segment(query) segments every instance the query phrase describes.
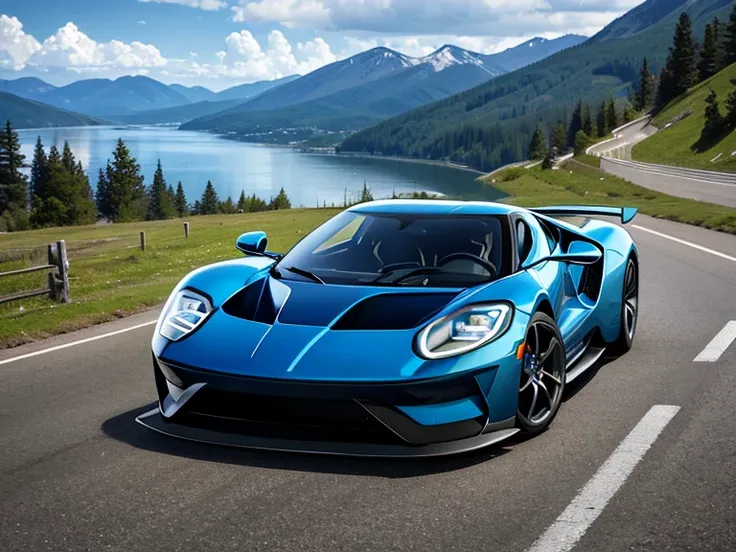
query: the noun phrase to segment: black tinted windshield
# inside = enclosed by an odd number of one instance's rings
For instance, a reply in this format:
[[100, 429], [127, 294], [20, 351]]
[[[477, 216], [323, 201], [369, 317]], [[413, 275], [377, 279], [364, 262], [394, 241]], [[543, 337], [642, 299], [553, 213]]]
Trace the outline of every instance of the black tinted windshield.
[[507, 218], [501, 216], [410, 215], [358, 213], [346, 211], [331, 219], [297, 244], [278, 264], [274, 273], [286, 279], [310, 280], [330, 284], [450, 287], [470, 287], [496, 279], [507, 274], [511, 263], [509, 257], [511, 251]]

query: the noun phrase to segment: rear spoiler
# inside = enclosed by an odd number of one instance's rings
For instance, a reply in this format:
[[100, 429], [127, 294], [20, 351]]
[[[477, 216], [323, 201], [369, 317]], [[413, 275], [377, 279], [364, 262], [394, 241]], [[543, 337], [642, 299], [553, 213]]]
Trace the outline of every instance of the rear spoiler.
[[529, 208], [528, 210], [539, 214], [552, 217], [559, 216], [610, 216], [620, 218], [623, 224], [630, 222], [638, 212], [638, 208], [628, 207], [596, 206], [551, 206], [549, 207], [543, 207]]

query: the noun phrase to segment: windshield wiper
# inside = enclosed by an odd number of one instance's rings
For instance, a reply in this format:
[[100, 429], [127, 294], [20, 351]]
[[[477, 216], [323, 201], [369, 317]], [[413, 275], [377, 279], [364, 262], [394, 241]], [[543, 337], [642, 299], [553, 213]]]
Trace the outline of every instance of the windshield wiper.
[[[385, 274], [384, 273], [368, 283], [383, 283], [396, 284], [404, 280], [415, 276], [440, 272], [444, 272], [443, 268], [435, 267], [416, 267], [418, 268], [406, 269], [400, 269], [391, 271]], [[399, 273], [401, 273], [393, 279], [385, 280], [388, 278]]]
[[[297, 267], [291, 266], [293, 267], [283, 267], [284, 269], [299, 275], [307, 278], [313, 281], [322, 284], [326, 284], [320, 277], [313, 273], [303, 269]], [[279, 269], [273, 268], [277, 271]]]

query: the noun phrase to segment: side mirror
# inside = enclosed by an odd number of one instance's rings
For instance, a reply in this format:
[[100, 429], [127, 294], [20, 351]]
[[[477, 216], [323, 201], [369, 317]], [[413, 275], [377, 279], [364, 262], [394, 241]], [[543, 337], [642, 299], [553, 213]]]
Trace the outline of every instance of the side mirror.
[[266, 233], [262, 231], [254, 231], [252, 232], [248, 232], [240, 235], [236, 241], [236, 248], [244, 253], [254, 255], [264, 255], [268, 242]]
[[535, 262], [531, 263], [523, 268], [527, 269], [547, 261], [551, 261], [564, 262], [579, 265], [590, 265], [596, 263], [601, 259], [602, 255], [601, 251], [591, 243], [582, 241], [574, 241], [570, 243], [567, 253], [556, 253], [539, 259]]

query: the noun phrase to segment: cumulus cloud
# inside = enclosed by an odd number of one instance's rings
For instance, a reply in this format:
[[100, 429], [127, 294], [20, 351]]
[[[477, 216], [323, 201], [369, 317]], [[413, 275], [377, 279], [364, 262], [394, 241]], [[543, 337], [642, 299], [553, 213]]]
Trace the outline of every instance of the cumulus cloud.
[[225, 40], [226, 50], [217, 53], [220, 63], [217, 69], [218, 74], [229, 77], [236, 77], [251, 80], [260, 80], [278, 78], [297, 73], [304, 74], [329, 63], [336, 61], [337, 57], [326, 42], [320, 38], [297, 44], [297, 50], [300, 54], [301, 60], [297, 60], [291, 45], [282, 32], [276, 29], [269, 33], [267, 47], [265, 51], [249, 31], [242, 30], [230, 34]]
[[155, 46], [135, 41], [130, 44], [115, 40], [104, 43], [98, 43], [81, 31], [70, 21], [53, 35], [45, 39], [41, 45], [27, 60], [28, 65], [46, 68], [67, 68], [78, 72], [93, 71], [108, 68], [119, 68], [127, 70], [140, 70], [167, 65], [166, 61]]
[[0, 67], [6, 67], [16, 70], [20, 70], [24, 68], [28, 59], [37, 51], [41, 48], [39, 42], [32, 36], [24, 32], [22, 23], [16, 17], [12, 17], [2, 14], [0, 17]]
[[139, 0], [140, 2], [147, 3], [172, 4], [176, 4], [209, 11], [215, 11], [227, 7], [227, 3], [220, 0]]
[[357, 2], [353, 0], [240, 0], [240, 4], [232, 7], [234, 22], [275, 22], [287, 27], [315, 28], [331, 31], [360, 31], [419, 35], [442, 34], [467, 35], [524, 35], [535, 32], [570, 32], [575, 29], [596, 27], [603, 18], [606, 22], [641, 2], [641, 0], [361, 0]]

